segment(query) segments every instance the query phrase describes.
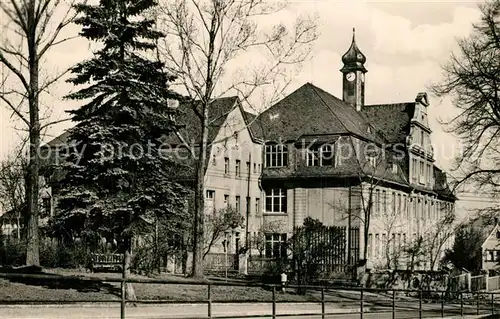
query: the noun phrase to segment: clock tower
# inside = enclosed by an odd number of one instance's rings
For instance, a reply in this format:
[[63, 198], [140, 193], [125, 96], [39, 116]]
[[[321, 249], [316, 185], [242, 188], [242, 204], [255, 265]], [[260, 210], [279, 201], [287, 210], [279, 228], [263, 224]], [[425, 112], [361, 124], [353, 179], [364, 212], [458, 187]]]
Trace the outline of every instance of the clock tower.
[[355, 30], [353, 27], [353, 36], [351, 45], [347, 52], [342, 57], [342, 61], [344, 65], [340, 71], [343, 73], [343, 100], [354, 107], [360, 112], [364, 104], [365, 84], [365, 74], [367, 71], [364, 65], [366, 58], [361, 52], [357, 46], [355, 40]]

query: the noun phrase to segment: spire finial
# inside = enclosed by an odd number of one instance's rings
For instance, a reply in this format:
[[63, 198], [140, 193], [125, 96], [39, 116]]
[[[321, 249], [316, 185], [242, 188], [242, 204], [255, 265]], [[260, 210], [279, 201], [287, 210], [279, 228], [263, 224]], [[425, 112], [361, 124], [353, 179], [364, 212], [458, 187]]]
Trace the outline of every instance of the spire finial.
[[353, 27], [353, 41], [355, 38], [355, 27]]

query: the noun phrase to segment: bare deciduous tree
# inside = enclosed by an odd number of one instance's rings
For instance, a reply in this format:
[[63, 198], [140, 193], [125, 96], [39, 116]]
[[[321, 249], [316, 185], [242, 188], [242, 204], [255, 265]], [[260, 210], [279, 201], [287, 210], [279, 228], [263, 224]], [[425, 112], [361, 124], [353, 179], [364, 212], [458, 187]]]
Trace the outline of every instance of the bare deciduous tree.
[[[207, 214], [207, 220], [204, 226], [205, 226], [204, 234], [205, 238], [204, 242], [205, 244], [203, 258], [209, 253], [214, 244], [215, 244], [228, 232], [230, 232], [240, 227], [243, 227], [244, 219], [240, 212], [232, 207], [227, 207], [215, 211], [213, 214]], [[240, 252], [236, 252], [237, 254]]]
[[27, 237], [27, 265], [39, 265], [39, 240], [38, 227], [39, 177], [40, 159], [39, 153], [41, 132], [55, 122], [41, 124], [40, 111], [40, 97], [44, 93], [65, 74], [65, 72], [49, 77], [44, 77], [42, 71], [43, 59], [53, 47], [70, 39], [61, 37], [61, 32], [73, 19], [71, 5], [67, 5], [61, 0], [8, 0], [0, 2], [0, 10], [2, 25], [0, 25], [2, 36], [0, 43], [0, 65], [3, 74], [0, 85], [0, 102], [5, 105], [24, 125], [29, 135], [29, 150], [28, 177], [26, 181], [26, 197], [29, 219]]
[[0, 206], [4, 212], [10, 211], [16, 213], [17, 225], [17, 239], [19, 240], [21, 236], [20, 232], [21, 226], [21, 220], [23, 216], [20, 216], [26, 202], [25, 198], [26, 193], [25, 190], [26, 166], [27, 164], [23, 156], [10, 156], [1, 162], [0, 163]]
[[489, 191], [496, 191], [500, 189], [500, 155], [499, 151], [500, 141], [500, 99], [498, 94], [500, 86], [500, 32], [498, 20], [500, 16], [500, 0], [492, 0], [480, 6], [482, 13], [481, 21], [473, 26], [473, 31], [471, 35], [458, 41], [458, 52], [452, 54], [448, 63], [443, 66], [443, 80], [430, 88], [435, 94], [441, 97], [450, 96], [459, 114], [449, 120], [441, 121], [447, 131], [452, 133], [461, 139], [463, 146], [463, 150], [456, 159], [456, 169], [460, 175], [456, 187], [465, 183], [470, 183]]
[[179, 136], [189, 150], [194, 149], [187, 143], [196, 143], [200, 152], [190, 154], [196, 159], [197, 169], [195, 197], [192, 277], [203, 277], [204, 199], [204, 179], [208, 153], [211, 146], [208, 139], [208, 131], [213, 115], [210, 107], [212, 100], [230, 93], [237, 93], [243, 102], [249, 103], [258, 94], [264, 96], [261, 107], [269, 106], [280, 96], [293, 78], [293, 70], [309, 56], [312, 44], [317, 37], [317, 27], [314, 19], [300, 18], [296, 21], [291, 30], [281, 23], [275, 23], [267, 28], [259, 26], [287, 7], [285, 3], [250, 0], [176, 0], [166, 2], [157, 14], [158, 25], [164, 26], [167, 36], [163, 41], [160, 56], [178, 78], [178, 82], [187, 96], [193, 101], [194, 111], [199, 119], [199, 129], [202, 141], [192, 141], [190, 136]]

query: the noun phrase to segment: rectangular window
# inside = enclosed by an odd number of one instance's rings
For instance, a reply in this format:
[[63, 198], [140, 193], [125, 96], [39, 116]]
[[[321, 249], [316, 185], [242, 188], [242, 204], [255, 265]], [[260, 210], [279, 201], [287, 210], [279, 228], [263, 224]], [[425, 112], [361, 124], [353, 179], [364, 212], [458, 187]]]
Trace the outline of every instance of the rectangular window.
[[402, 198], [402, 210], [403, 216], [405, 216], [409, 219], [410, 217], [409, 212], [407, 206], [407, 200], [408, 200], [406, 195], [403, 195]]
[[431, 209], [432, 209], [431, 202], [426, 201], [428, 202], [426, 202], [427, 209], [427, 213], [428, 219], [431, 219], [432, 218], [432, 214]]
[[417, 161], [416, 159], [412, 159], [412, 181], [415, 182], [417, 181], [418, 171]]
[[372, 252], [373, 248], [373, 237], [372, 239], [373, 235], [371, 234], [368, 235], [368, 240], [367, 251], [368, 257], [372, 257], [373, 255], [373, 250]]
[[229, 195], [225, 194], [224, 197], [224, 206], [227, 207], [229, 206]]
[[417, 215], [417, 219], [423, 219], [424, 215], [423, 214], [423, 204], [421, 199], [418, 199], [418, 205], [417, 207], [418, 211]]
[[229, 174], [229, 158], [227, 157], [225, 157], [225, 166], [224, 170], [225, 169], [224, 173], [227, 174]]
[[420, 130], [421, 136], [421, 144], [422, 148], [424, 148], [425, 150], [426, 145], [425, 132], [422, 130]]
[[376, 214], [380, 214], [381, 210], [381, 205], [380, 190], [376, 189], [375, 194], [375, 203], [371, 204], [375, 207], [374, 212]]
[[235, 199], [235, 208], [238, 213], [242, 212], [241, 211], [241, 200], [240, 196], [236, 196]]
[[206, 193], [206, 199], [211, 200], [213, 201], [215, 197], [215, 191], [213, 190], [207, 190]]
[[240, 160], [236, 160], [235, 169], [235, 176], [241, 176], [241, 164]]
[[419, 182], [420, 184], [424, 184], [425, 182], [425, 166], [423, 161], [420, 161], [419, 164], [420, 169], [419, 176]]
[[322, 145], [314, 145], [310, 147], [307, 151], [307, 166], [332, 166], [334, 163], [334, 157], [333, 146], [330, 144], [326, 144]]
[[391, 256], [396, 253], [396, 235], [394, 232], [392, 235], [390, 249]]
[[49, 197], [47, 198], [42, 198], [42, 204], [43, 212], [45, 216], [50, 216], [51, 214], [51, 198]]
[[433, 176], [432, 172], [431, 165], [429, 164], [427, 164], [427, 182], [428, 184], [432, 184], [432, 174]]
[[260, 198], [256, 198], [255, 203], [255, 212], [258, 216], [260, 213]]
[[265, 151], [266, 167], [280, 167], [287, 166], [288, 164], [288, 155], [287, 146], [282, 144], [274, 144], [272, 145], [266, 145], [265, 147]]
[[375, 255], [376, 257], [380, 257], [380, 248], [381, 246], [379, 234], [376, 234], [375, 237]]
[[249, 173], [250, 173], [251, 167], [251, 163], [250, 162], [246, 162], [246, 172]]
[[385, 256], [387, 252], [387, 248], [388, 244], [387, 240], [387, 236], [384, 232], [384, 234], [382, 234], [382, 255]]
[[382, 193], [382, 213], [387, 213], [387, 195], [385, 190], [383, 190]]
[[216, 163], [216, 156], [215, 153], [212, 157], [212, 165], [214, 165], [215, 167]]
[[265, 258], [287, 258], [287, 249], [286, 244], [287, 238], [287, 234], [274, 233], [272, 234], [265, 234]]
[[397, 200], [397, 214], [403, 216], [404, 216], [404, 213], [402, 205], [402, 199], [401, 194], [398, 194], [397, 197], [398, 197]]
[[377, 157], [375, 156], [369, 156], [368, 159], [369, 162], [372, 167], [376, 167], [377, 165]]
[[287, 206], [286, 189], [276, 188], [272, 189], [268, 189], [265, 191], [266, 195], [266, 212], [271, 213], [287, 213]]
[[412, 207], [413, 211], [413, 218], [416, 219], [418, 218], [417, 204], [417, 200], [416, 199], [412, 199], [413, 203]]
[[396, 196], [395, 192], [392, 192], [392, 199], [391, 197], [392, 205], [392, 214], [396, 214], [397, 210], [397, 203]]
[[257, 166], [255, 162], [253, 165], [253, 173], [257, 173]]

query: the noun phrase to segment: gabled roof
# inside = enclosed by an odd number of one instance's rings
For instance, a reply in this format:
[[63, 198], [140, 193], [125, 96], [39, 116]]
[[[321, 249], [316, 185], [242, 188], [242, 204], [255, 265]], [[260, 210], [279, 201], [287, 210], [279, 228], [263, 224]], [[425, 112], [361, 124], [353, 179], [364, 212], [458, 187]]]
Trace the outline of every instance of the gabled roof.
[[490, 232], [489, 234], [483, 242], [481, 246], [482, 246], [483, 249], [484, 247], [484, 245], [489, 241], [492, 236], [496, 235], [496, 234], [500, 229], [499, 230], [499, 226], [497, 223]]
[[[350, 105], [310, 83], [307, 83], [259, 115], [257, 119], [249, 125], [251, 131], [254, 136], [265, 141], [293, 141], [303, 136], [315, 136], [328, 134], [335, 135], [341, 134], [356, 135], [365, 139], [379, 143], [385, 143], [385, 138], [372, 127], [366, 117], [358, 112]], [[254, 119], [254, 115], [247, 113], [245, 115], [247, 122]]]
[[379, 105], [367, 105], [362, 108], [362, 112], [369, 120], [387, 139], [391, 143], [405, 143], [405, 138], [410, 134], [410, 123], [415, 111], [415, 102], [409, 102], [407, 103], [381, 104]]
[[[184, 102], [179, 104], [178, 110], [180, 114], [178, 114], [179, 124], [183, 126], [180, 130], [180, 134], [189, 142], [201, 143], [201, 122], [195, 111], [196, 110], [201, 111], [199, 107], [199, 102], [195, 101], [196, 102]], [[221, 127], [224, 123], [228, 115], [238, 104], [240, 99], [236, 96], [219, 98], [211, 102], [209, 113], [209, 129], [208, 140], [210, 144], [213, 141], [217, 135]], [[173, 144], [180, 144], [181, 142], [175, 134], [171, 134], [165, 137], [165, 142]]]

